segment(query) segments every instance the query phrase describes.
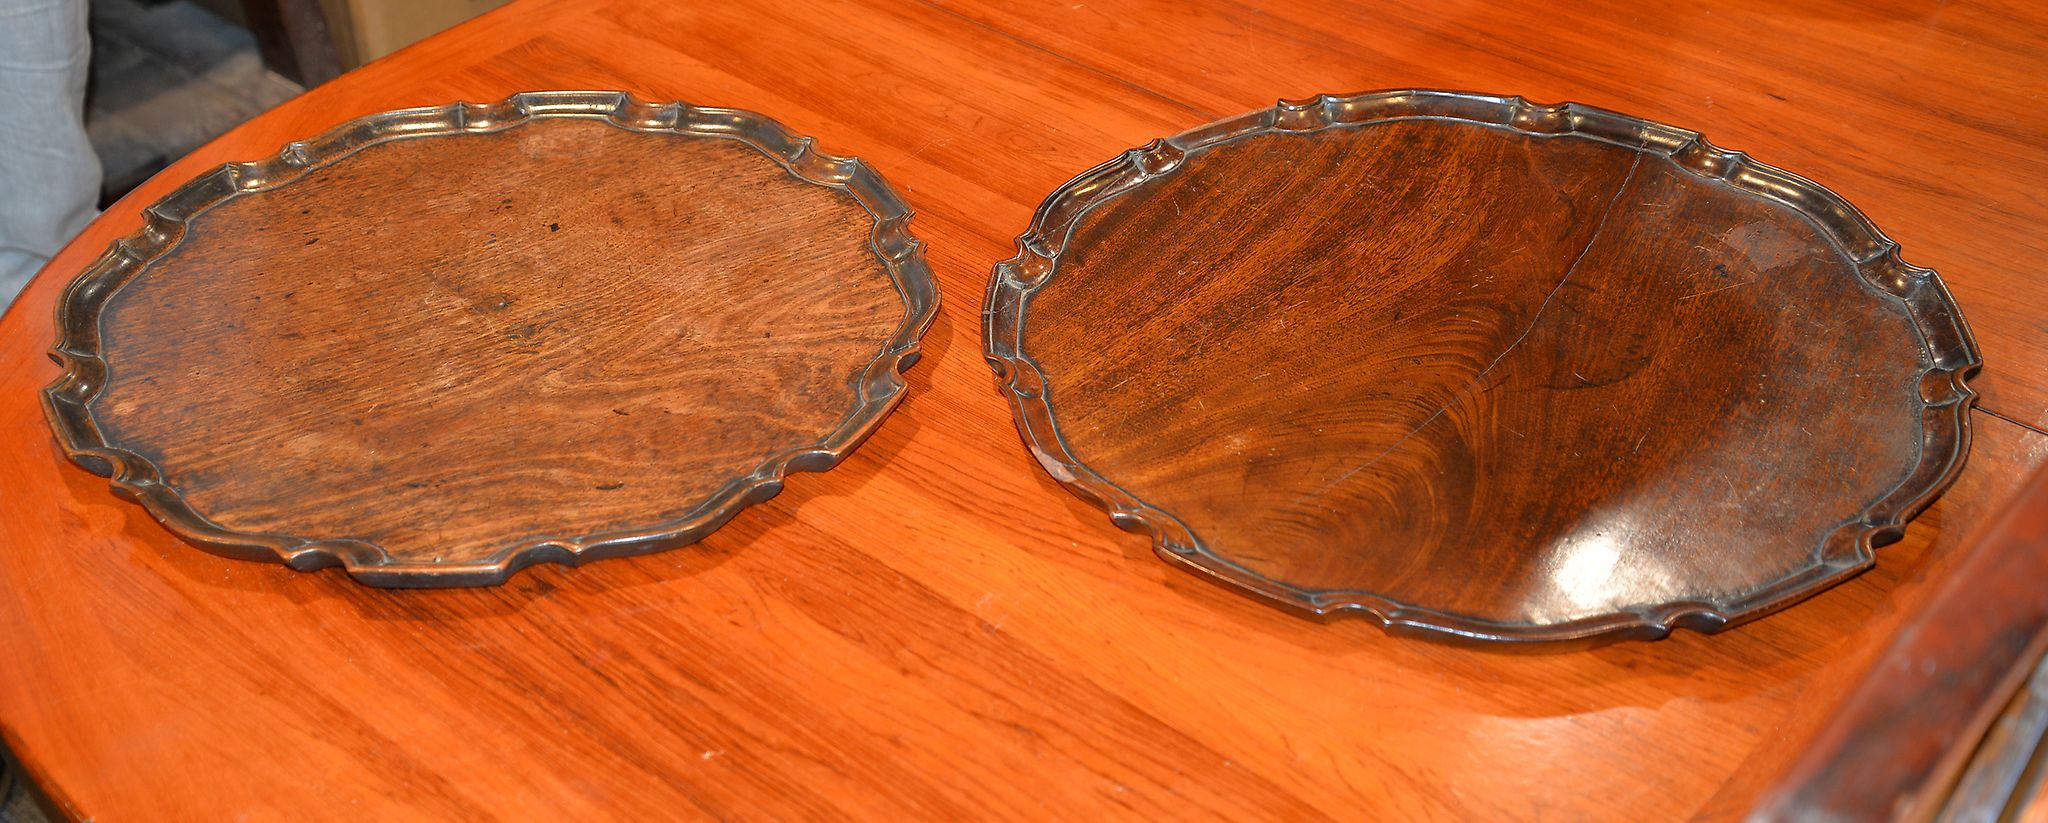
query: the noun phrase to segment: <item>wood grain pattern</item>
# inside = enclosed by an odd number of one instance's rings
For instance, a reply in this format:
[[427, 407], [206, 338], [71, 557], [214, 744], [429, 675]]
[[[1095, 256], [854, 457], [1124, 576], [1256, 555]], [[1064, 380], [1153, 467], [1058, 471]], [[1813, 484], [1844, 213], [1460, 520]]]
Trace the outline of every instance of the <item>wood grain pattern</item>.
[[1900, 265], [1895, 246], [1829, 191], [1703, 142], [1697, 134], [1587, 107], [1433, 91], [1398, 91], [1296, 102], [1198, 128], [1089, 171], [1051, 196], [989, 284], [987, 349], [1027, 444], [1052, 474], [1126, 524], [1153, 532], [1161, 556], [1312, 612], [1360, 611], [1393, 628], [1441, 637], [1526, 642], [1667, 634], [1675, 624], [1710, 630], [1759, 615], [1871, 565], [1871, 541], [1886, 542], [1956, 474], [1967, 447], [1968, 376], [1981, 361], [1953, 302], [1933, 273]]
[[[92, 225], [0, 320], [0, 735], [70, 814], [107, 820], [608, 818], [823, 813], [891, 820], [961, 810], [990, 818], [1271, 817], [1608, 820], [1732, 819], [1745, 815], [1952, 568], [1968, 538], [2048, 455], [2029, 407], [2044, 391], [2045, 211], [2026, 182], [2048, 176], [2048, 152], [2034, 152], [2048, 109], [2027, 103], [2048, 73], [2038, 42], [2048, 9], [2013, 3], [1593, 0], [1566, 13], [1490, 0], [1401, 5], [1119, 1], [917, 4], [522, 0], [290, 101], [177, 164]], [[1101, 528], [1101, 512], [1068, 494], [1027, 456], [978, 351], [980, 289], [1045, 194], [1098, 160], [1188, 125], [1325, 90], [1403, 86], [1514, 89], [1541, 100], [1574, 99], [1690, 126], [1824, 183], [1860, 205], [1956, 291], [1989, 361], [1969, 468], [1872, 570], [1781, 613], [1720, 633], [1566, 654], [1508, 655], [1389, 637], [1361, 621], [1309, 622], [1151, 560], [1147, 539]], [[351, 116], [540, 88], [630, 88], [644, 98], [712, 101], [774, 114], [794, 129], [875, 163], [910, 201], [946, 300], [901, 408], [835, 471], [802, 475], [692, 548], [571, 568], [538, 567], [498, 588], [392, 591], [194, 552], [63, 457], [34, 398], [60, 370], [46, 359], [53, 304], [66, 279], [139, 224], [139, 209], [216, 163], [257, 157]]]
[[[226, 170], [200, 178], [154, 208], [159, 221], [85, 274], [67, 295], [67, 338], [57, 352], [71, 370], [50, 391], [53, 419], [79, 461], [106, 472], [181, 535], [231, 555], [281, 559], [300, 569], [344, 563], [359, 580], [386, 585], [488, 584], [537, 559], [578, 560], [672, 546], [699, 538], [743, 505], [774, 494], [787, 467], [827, 469], [893, 406], [936, 295], [897, 213], [872, 213], [862, 198], [893, 197], [856, 164], [825, 158], [752, 116], [655, 106], [604, 95], [527, 94], [497, 106], [391, 114], [336, 128], [327, 139], [284, 149], [286, 169], [242, 168], [224, 198], [211, 193]], [[660, 122], [716, 124], [701, 136], [621, 127], [635, 107]], [[461, 113], [459, 130], [420, 136], [437, 114]], [[591, 101], [609, 120], [559, 112]]]
[[[1994, 287], [2048, 259], [2048, 237], [2030, 228], [2039, 200], [2031, 181], [2048, 178], [2048, 115], [2035, 98], [2048, 85], [2040, 71], [2041, 9], [2026, 0], [1991, 1], [1959, 15], [1933, 0], [1826, 0], [1797, 4], [1759, 0], [1590, 0], [1565, 17], [1546, 4], [1472, 0], [1429, 11], [1383, 9], [1366, 3], [1228, 2], [1191, 9], [1176, 0], [1101, 0], [1078, 5], [1024, 0], [934, 0], [939, 6], [1008, 37], [1024, 39], [1185, 108], [1192, 123], [1209, 121], [1273, 101], [1344, 89], [1389, 88], [1510, 89], [1536, 100], [1573, 100], [1701, 129], [1716, 141], [1804, 174], [1856, 203], [1923, 262], [1937, 261], [1991, 360], [2009, 362], [1973, 382], [1993, 413], [2041, 427], [2048, 413], [2048, 335], [2029, 290]], [[1897, 71], [1874, 77], [1867, 64], [1838, 58], [1851, 53], [1883, 56]], [[1977, 231], [1957, 236], [1953, 221], [1966, 214]], [[1951, 158], [1955, 164], [1901, 163], [1901, 158]], [[1131, 145], [1172, 129], [1135, 134]]]

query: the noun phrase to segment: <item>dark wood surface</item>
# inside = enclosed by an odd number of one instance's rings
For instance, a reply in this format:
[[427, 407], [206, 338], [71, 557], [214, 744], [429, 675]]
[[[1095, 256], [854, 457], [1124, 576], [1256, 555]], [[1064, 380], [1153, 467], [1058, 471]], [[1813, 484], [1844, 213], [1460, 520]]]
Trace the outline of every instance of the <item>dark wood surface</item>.
[[[964, 0], [933, 4], [524, 0], [315, 89], [185, 159], [87, 229], [0, 321], [0, 734], [63, 808], [100, 819], [769, 816], [1161, 817], [1722, 820], [1744, 815], [1954, 566], [1970, 536], [2047, 456], [2048, 338], [2037, 318], [2048, 301], [2048, 211], [2030, 182], [2048, 177], [2042, 38], [2048, 11], [2037, 4], [1594, 0], [1563, 12], [1504, 2], [1382, 4]], [[1026, 456], [979, 352], [979, 294], [1046, 193], [1101, 159], [1197, 123], [1326, 90], [1413, 87], [1515, 90], [1536, 100], [1575, 100], [1692, 127], [1840, 191], [1949, 282], [1987, 358], [1969, 467], [1872, 570], [1780, 613], [1724, 632], [1562, 654], [1510, 655], [1391, 637], [1362, 621], [1308, 621], [1152, 560], [1147, 538], [1116, 532]], [[766, 111], [826, 146], [871, 160], [920, 211], [914, 224], [947, 296], [901, 408], [846, 462], [744, 512], [694, 548], [569, 568], [539, 567], [498, 588], [398, 592], [195, 552], [63, 457], [35, 397], [60, 369], [45, 358], [62, 283], [139, 224], [139, 209], [217, 163], [259, 157], [351, 116], [538, 88], [611, 88]]]
[[[894, 259], [914, 247], [829, 173], [858, 172], [860, 185], [881, 186], [870, 172], [835, 159], [794, 173], [774, 147], [801, 143], [761, 120], [594, 99], [595, 119], [556, 113], [528, 120], [521, 108], [582, 106], [584, 97], [530, 95], [496, 106], [375, 117], [286, 149], [287, 162], [209, 173], [153, 208], [159, 221], [83, 276], [67, 297], [63, 359], [72, 369], [52, 390], [53, 417], [82, 463], [106, 471], [178, 534], [232, 555], [284, 560], [301, 569], [344, 563], [362, 581], [393, 585], [489, 583], [536, 559], [575, 560], [672, 546], [702, 537], [740, 506], [774, 494], [790, 464], [825, 469], [869, 432], [901, 396], [897, 366], [914, 351], [934, 297], [926, 268]], [[637, 116], [717, 123], [718, 132], [637, 131], [618, 125]]]
[[1979, 362], [1953, 304], [1934, 274], [1899, 267], [1893, 247], [1829, 192], [1700, 142], [1695, 134], [1599, 110], [1441, 92], [1399, 91], [1284, 105], [1192, 131], [1085, 174], [1046, 201], [1015, 259], [996, 267], [987, 342], [1033, 452], [1076, 491], [1153, 534], [1162, 555], [1288, 604], [1320, 612], [1361, 611], [1398, 629], [1464, 639], [1560, 641], [1611, 635], [1663, 636], [1676, 624], [1712, 630], [1771, 610], [1871, 564], [1872, 549], [1954, 477], [1967, 446], [1967, 375]]
[[1944, 580], [1940, 591], [1890, 647], [1753, 816], [1758, 820], [1928, 820], [1945, 813], [1959, 820], [2000, 820], [2009, 806], [2024, 806], [2035, 786], [2022, 785], [2042, 738], [2041, 720], [2020, 717], [2036, 704], [2023, 689], [2048, 652], [2048, 600], [2039, 583], [2048, 573], [2048, 471], [2041, 471]]

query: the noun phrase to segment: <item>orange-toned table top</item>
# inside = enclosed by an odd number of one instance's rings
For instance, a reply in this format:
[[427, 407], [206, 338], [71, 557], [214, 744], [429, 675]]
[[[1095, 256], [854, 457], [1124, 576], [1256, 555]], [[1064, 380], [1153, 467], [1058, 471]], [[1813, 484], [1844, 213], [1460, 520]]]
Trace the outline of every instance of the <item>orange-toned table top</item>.
[[[2048, 205], [2037, 189], [2048, 176], [2048, 6], [1903, 0], [1803, 3], [1590, 1], [1565, 10], [1507, 1], [1345, 5], [1158, 0], [855, 2], [524, 0], [309, 92], [194, 153], [120, 202], [57, 258], [0, 323], [0, 732], [65, 812], [98, 819], [622, 817], [626, 815], [1016, 817], [1164, 816], [1728, 819], [1748, 809], [1957, 560], [1959, 547], [2048, 454]], [[1286, 97], [1398, 87], [1455, 88], [1588, 103], [1690, 128], [1840, 191], [1902, 244], [1907, 260], [1940, 270], [1974, 327], [1986, 359], [1974, 452], [1959, 482], [1862, 576], [1781, 613], [1725, 633], [1556, 654], [1510, 654], [1391, 638], [1362, 620], [1308, 621], [1167, 566], [1044, 473], [1024, 451], [978, 349], [985, 279], [1045, 195], [1074, 174], [1143, 141]], [[869, 159], [912, 204], [945, 298], [905, 404], [838, 470], [802, 476], [695, 547], [574, 568], [540, 567], [492, 589], [396, 591], [210, 555], [183, 544], [61, 455], [39, 408], [56, 293], [161, 195], [215, 163], [254, 158], [362, 113], [546, 88], [597, 88], [767, 112], [830, 151]]]

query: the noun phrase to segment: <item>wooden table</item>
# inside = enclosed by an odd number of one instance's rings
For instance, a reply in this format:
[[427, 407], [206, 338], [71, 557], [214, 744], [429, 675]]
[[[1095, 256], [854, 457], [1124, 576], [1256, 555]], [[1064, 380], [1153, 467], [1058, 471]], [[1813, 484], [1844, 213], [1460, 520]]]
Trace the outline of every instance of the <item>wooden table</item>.
[[[2048, 199], [2048, 8], [2015, 0], [1955, 6], [1924, 0], [1810, 2], [1590, 0], [1566, 10], [1503, 0], [1328, 7], [1304, 0], [1257, 4], [1163, 0], [848, 2], [525, 0], [316, 89], [200, 150], [127, 197], [61, 254], [0, 322], [0, 724], [6, 741], [66, 812], [102, 820], [345, 817], [352, 819], [791, 815], [1081, 817], [1186, 814], [1303, 818], [1730, 818], [1748, 809], [1958, 559], [1966, 538], [2048, 454]], [[1168, 567], [1043, 473], [1024, 452], [976, 349], [985, 276], [1052, 187], [1124, 148], [1284, 96], [1408, 86], [1462, 88], [1596, 104], [1684, 126], [1835, 187], [1902, 242], [1909, 260], [1940, 269], [1975, 326], [1987, 361], [1972, 462], [1957, 485], [1863, 576], [1778, 615], [1729, 632], [1560, 654], [1513, 655], [1389, 638], [1362, 621], [1310, 622]], [[183, 545], [58, 452], [37, 405], [56, 292], [160, 195], [212, 164], [260, 156], [357, 114], [535, 89], [589, 87], [767, 111], [831, 150], [870, 159], [913, 203], [946, 299], [904, 407], [838, 471], [794, 477], [782, 497], [745, 513], [698, 547], [572, 569], [540, 567], [495, 590], [382, 591], [326, 573], [220, 559]]]

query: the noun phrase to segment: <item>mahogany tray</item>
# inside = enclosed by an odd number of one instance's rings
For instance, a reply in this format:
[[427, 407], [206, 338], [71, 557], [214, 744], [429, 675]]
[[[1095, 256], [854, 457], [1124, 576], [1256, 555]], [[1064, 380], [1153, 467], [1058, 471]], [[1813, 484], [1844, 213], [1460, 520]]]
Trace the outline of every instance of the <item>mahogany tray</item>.
[[1968, 448], [1969, 376], [1981, 363], [1967, 326], [1937, 275], [1901, 262], [1894, 244], [1843, 199], [1806, 179], [1712, 146], [1697, 133], [1577, 104], [1535, 106], [1520, 99], [1426, 90], [1285, 102], [1135, 149], [1065, 184], [1042, 205], [1013, 258], [996, 266], [986, 303], [986, 349], [1030, 451], [1054, 477], [1126, 528], [1150, 533], [1162, 558], [1315, 614], [1356, 610], [1399, 632], [1481, 641], [1551, 642], [1662, 636], [1679, 626], [1710, 632], [1788, 604], [1857, 572], [1956, 476]]
[[116, 244], [69, 286], [58, 307], [60, 379], [45, 390], [46, 411], [72, 460], [105, 476], [180, 537], [226, 556], [278, 560], [300, 570], [342, 565], [359, 581], [379, 586], [488, 585], [535, 561], [567, 562], [660, 549], [699, 540], [745, 506], [777, 494], [787, 471], [826, 471], [857, 446], [898, 402], [939, 298], [903, 201], [864, 163], [823, 154], [773, 121], [752, 112], [645, 102], [613, 92], [533, 92], [484, 106], [464, 103], [366, 116], [256, 162], [222, 166], [146, 209], [146, 228]]

